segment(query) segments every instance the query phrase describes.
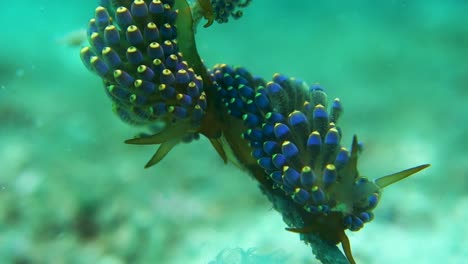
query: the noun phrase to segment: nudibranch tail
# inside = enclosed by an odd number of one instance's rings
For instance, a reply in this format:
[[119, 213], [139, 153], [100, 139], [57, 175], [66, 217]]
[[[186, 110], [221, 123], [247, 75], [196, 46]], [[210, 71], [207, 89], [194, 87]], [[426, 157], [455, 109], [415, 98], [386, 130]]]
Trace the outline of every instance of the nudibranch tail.
[[396, 173], [381, 177], [375, 180], [375, 184], [381, 188], [384, 188], [392, 184], [408, 177], [430, 166], [430, 164], [426, 164], [418, 166], [412, 168], [401, 171]]

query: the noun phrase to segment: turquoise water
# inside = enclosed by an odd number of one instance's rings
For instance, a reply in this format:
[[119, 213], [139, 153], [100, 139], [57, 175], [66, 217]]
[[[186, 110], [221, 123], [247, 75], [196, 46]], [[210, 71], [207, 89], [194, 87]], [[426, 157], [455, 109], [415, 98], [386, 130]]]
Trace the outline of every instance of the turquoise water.
[[[79, 58], [80, 45], [71, 45], [72, 35], [85, 28], [97, 5], [95, 1], [58, 3], [51, 1], [18, 2], [0, 3], [4, 12], [0, 56], [0, 263], [210, 263], [222, 250], [238, 248], [256, 248], [260, 255], [277, 255], [278, 263], [316, 263], [310, 251], [294, 234], [284, 231], [285, 225], [250, 177], [231, 165], [224, 165], [206, 139], [178, 146], [157, 166], [144, 170], [143, 166], [155, 148], [126, 145], [122, 142], [140, 131], [116, 119], [99, 78], [86, 70]], [[331, 98], [340, 97], [346, 109], [341, 122], [345, 146], [350, 144], [352, 135], [357, 134], [364, 145], [359, 167], [361, 173], [373, 178], [421, 164], [432, 163], [430, 168], [388, 189], [375, 213], [377, 218], [360, 231], [349, 233], [354, 256], [358, 263], [464, 263], [468, 258], [468, 180], [468, 113], [468, 2], [460, 0], [444, 1], [356, 1], [278, 1], [254, 0], [239, 20], [198, 30], [197, 42], [200, 55], [209, 67], [218, 62], [244, 66], [254, 73], [267, 78], [277, 72], [322, 84]]]

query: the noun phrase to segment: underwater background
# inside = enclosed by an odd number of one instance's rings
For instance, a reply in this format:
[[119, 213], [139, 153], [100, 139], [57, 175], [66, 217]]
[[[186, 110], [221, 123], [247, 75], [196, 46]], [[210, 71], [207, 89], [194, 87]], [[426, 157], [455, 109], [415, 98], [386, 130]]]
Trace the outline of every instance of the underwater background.
[[[298, 235], [284, 230], [285, 225], [251, 177], [231, 165], [225, 165], [206, 139], [178, 146], [158, 165], [148, 169], [142, 169], [155, 147], [135, 147], [122, 142], [141, 131], [121, 122], [113, 113], [100, 79], [86, 70], [79, 57], [79, 36], [93, 14], [98, 1], [39, 1], [1, 2], [3, 25], [0, 56], [0, 263], [286, 263], [317, 263], [308, 247], [298, 239]], [[344, 133], [343, 144], [348, 147], [355, 133], [364, 144], [359, 166], [360, 173], [372, 178], [429, 162], [430, 168], [389, 188], [375, 213], [375, 220], [360, 231], [348, 233], [357, 263], [465, 263], [468, 259], [468, 17], [468, 0], [430, 1], [315, 1], [297, 0], [285, 1], [253, 0], [241, 19], [198, 29], [197, 44], [200, 55], [208, 67], [220, 62], [244, 66], [256, 74], [268, 78], [279, 72], [323, 85], [331, 98], [340, 97], [345, 111], [340, 123]]]

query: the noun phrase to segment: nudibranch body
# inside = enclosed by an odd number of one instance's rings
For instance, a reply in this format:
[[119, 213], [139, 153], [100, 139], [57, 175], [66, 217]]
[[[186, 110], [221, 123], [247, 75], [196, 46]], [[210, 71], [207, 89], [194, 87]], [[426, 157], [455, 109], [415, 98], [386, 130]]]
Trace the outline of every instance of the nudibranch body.
[[341, 129], [336, 125], [342, 112], [342, 105], [340, 99], [335, 99], [329, 108], [326, 94], [320, 85], [307, 86], [304, 82], [278, 74], [274, 75], [272, 81], [266, 82], [262, 79], [254, 77], [243, 68], [233, 68], [226, 65], [218, 65], [211, 71], [218, 86], [218, 94], [226, 113], [233, 119], [226, 123], [234, 125], [226, 129], [227, 142], [237, 155], [238, 164], [244, 164], [249, 171], [253, 171], [257, 180], [271, 189], [280, 189], [285, 197], [293, 200], [297, 208], [301, 211], [303, 226], [291, 226], [288, 230], [300, 233], [314, 233], [332, 243], [341, 243], [349, 260], [354, 263], [345, 230], [357, 231], [374, 218], [372, 211], [377, 205], [383, 188], [423, 169], [429, 165], [420, 166], [371, 181], [359, 174], [357, 168], [358, 151], [359, 147], [355, 135], [350, 151], [340, 145], [342, 136]]

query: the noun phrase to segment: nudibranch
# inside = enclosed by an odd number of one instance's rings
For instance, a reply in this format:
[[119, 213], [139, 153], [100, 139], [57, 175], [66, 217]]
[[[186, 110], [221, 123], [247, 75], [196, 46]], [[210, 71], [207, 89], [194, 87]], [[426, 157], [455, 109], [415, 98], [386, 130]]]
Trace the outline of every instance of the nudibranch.
[[197, 24], [201, 17], [205, 18], [207, 21], [204, 25], [205, 28], [211, 26], [215, 20], [219, 24], [227, 23], [230, 17], [238, 19], [244, 15], [242, 9], [248, 6], [251, 2], [251, 0], [187, 0], [191, 10], [195, 24]]
[[229, 20], [229, 16], [235, 19], [239, 19], [243, 14], [242, 9], [246, 7], [250, 4], [252, 0], [211, 0], [212, 9], [214, 14], [214, 20], [221, 24], [222, 23], [227, 23]]
[[249, 170], [271, 195], [294, 201], [294, 207], [301, 219], [286, 229], [301, 234], [313, 233], [325, 240], [336, 244], [341, 243], [346, 256], [350, 262], [355, 264], [345, 230], [357, 231], [374, 218], [372, 211], [378, 204], [383, 188], [430, 166], [426, 164], [373, 180], [361, 176], [357, 169], [359, 146], [355, 135], [350, 150], [341, 146], [342, 131], [337, 124], [343, 110], [341, 102], [337, 97], [328, 108], [327, 96], [323, 88], [317, 84], [309, 86], [302, 81], [279, 74], [274, 75], [272, 81], [266, 82], [262, 78], [255, 77], [243, 68], [233, 68], [224, 64], [215, 66], [212, 71], [213, 79], [217, 82], [219, 100], [226, 113], [226, 124], [230, 124], [224, 131], [224, 136], [238, 164]]
[[[88, 69], [102, 78], [106, 92], [112, 100], [115, 113], [124, 121], [134, 125], [149, 127], [154, 134], [128, 140], [128, 144], [162, 144], [146, 166], [148, 167], [157, 163], [179, 142], [197, 139], [199, 132], [208, 136], [222, 157], [224, 157], [223, 151], [216, 140], [217, 133], [215, 125], [208, 125], [209, 121], [215, 122], [216, 118], [212, 117], [214, 110], [207, 114], [208, 105], [206, 84], [211, 82], [199, 57], [195, 46], [189, 7], [185, 1], [165, 0], [140, 1], [118, 0], [110, 1], [102, 0], [100, 6], [96, 8], [94, 17], [89, 22], [87, 35], [90, 46], [81, 49], [81, 59]], [[179, 12], [185, 12], [181, 19], [177, 19]], [[177, 27], [187, 29], [181, 33]]]
[[250, 173], [260, 184], [260, 188], [282, 215], [290, 231], [299, 233], [305, 242], [312, 243], [312, 235], [317, 236], [322, 240], [335, 245], [340, 243], [349, 262], [354, 263], [349, 242], [345, 230], [357, 231], [374, 218], [373, 210], [379, 202], [384, 188], [430, 166], [426, 164], [372, 180], [360, 175], [357, 168], [359, 145], [355, 135], [349, 150], [341, 146], [342, 130], [337, 124], [344, 109], [339, 99], [334, 99], [330, 105], [324, 89], [318, 83], [310, 86], [302, 81], [276, 73], [270, 82], [255, 76], [243, 68], [220, 64], [209, 70], [204, 65], [197, 52], [194, 34], [199, 16], [207, 18], [207, 27], [214, 21], [225, 24], [229, 17], [238, 18], [243, 14], [239, 9], [248, 5], [252, 0], [101, 0], [100, 6], [96, 8], [94, 18], [90, 19], [87, 35], [90, 45], [81, 49], [81, 58], [85, 66], [103, 80], [105, 90], [112, 101], [114, 111], [125, 122], [150, 129], [151, 133], [125, 141], [130, 144], [157, 144], [161, 145], [145, 167], [156, 164], [178, 143], [197, 139], [200, 134], [207, 136], [224, 161], [229, 160]]

